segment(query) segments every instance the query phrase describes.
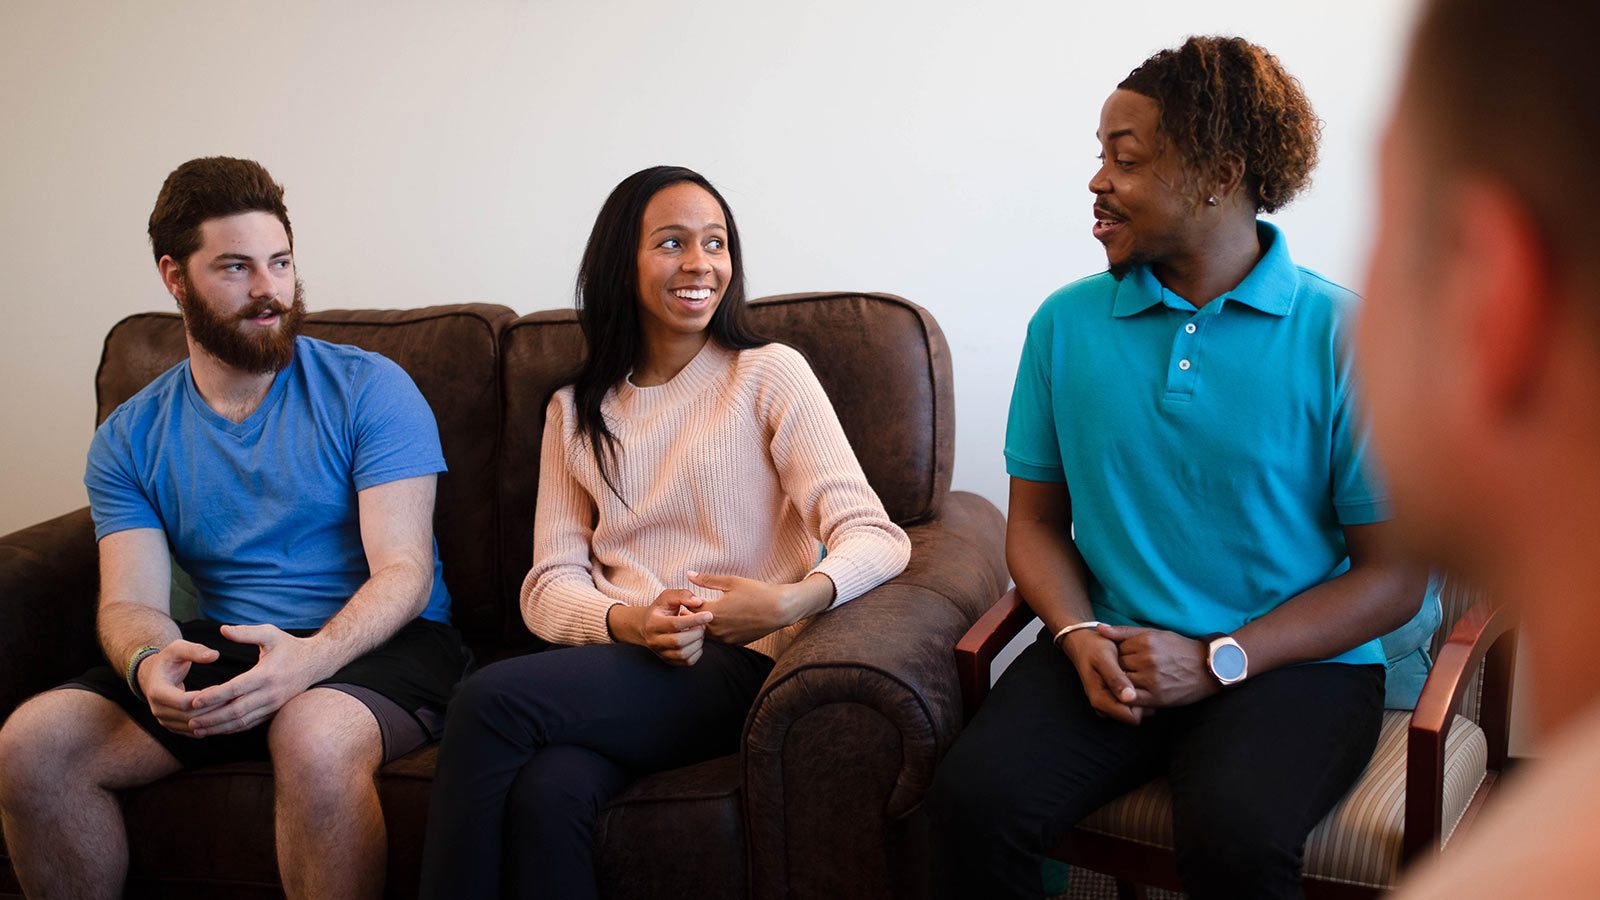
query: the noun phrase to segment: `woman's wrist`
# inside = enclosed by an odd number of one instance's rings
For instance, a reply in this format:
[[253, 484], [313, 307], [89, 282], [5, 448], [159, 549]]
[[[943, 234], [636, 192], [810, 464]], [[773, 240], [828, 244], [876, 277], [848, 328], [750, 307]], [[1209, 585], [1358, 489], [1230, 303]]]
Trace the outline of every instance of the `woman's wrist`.
[[789, 624], [825, 611], [831, 606], [835, 597], [835, 585], [825, 573], [814, 572], [801, 581], [787, 585], [785, 597]]
[[608, 608], [606, 616], [607, 629], [614, 642], [644, 645], [641, 624], [641, 617], [635, 613], [648, 611], [648, 607], [635, 607], [622, 603], [615, 603]]

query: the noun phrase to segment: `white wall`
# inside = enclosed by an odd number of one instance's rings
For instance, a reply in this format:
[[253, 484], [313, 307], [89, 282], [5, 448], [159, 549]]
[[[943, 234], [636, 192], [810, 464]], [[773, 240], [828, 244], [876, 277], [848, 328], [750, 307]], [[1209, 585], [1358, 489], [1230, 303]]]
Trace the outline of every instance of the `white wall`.
[[143, 228], [163, 176], [185, 158], [218, 153], [259, 158], [286, 187], [310, 306], [401, 307], [474, 300], [503, 303], [522, 312], [568, 304], [576, 263], [597, 207], [617, 180], [643, 166], [670, 161], [700, 169], [725, 190], [745, 235], [753, 294], [836, 288], [895, 292], [929, 308], [944, 327], [954, 354], [958, 424], [955, 485], [1005, 503], [1001, 446], [1006, 405], [1026, 319], [1050, 289], [1104, 267], [1088, 225], [1097, 110], [1116, 82], [1147, 55], [1192, 33], [1238, 32], [1273, 49], [1304, 83], [1327, 128], [1315, 187], [1281, 217], [1298, 261], [1358, 286], [1374, 205], [1369, 162], [1412, 5], [1388, 0], [1288, 4], [1277, 0], [1148, 0], [1135, 6], [1057, 1], [987, 5], [946, 1], [708, 4], [494, 0], [458, 3], [287, 0], [277, 3], [8, 0], [0, 9], [0, 253], [6, 275], [0, 332], [0, 534], [84, 504], [81, 463], [93, 426], [92, 380], [104, 332], [127, 313], [172, 307], [156, 279]]

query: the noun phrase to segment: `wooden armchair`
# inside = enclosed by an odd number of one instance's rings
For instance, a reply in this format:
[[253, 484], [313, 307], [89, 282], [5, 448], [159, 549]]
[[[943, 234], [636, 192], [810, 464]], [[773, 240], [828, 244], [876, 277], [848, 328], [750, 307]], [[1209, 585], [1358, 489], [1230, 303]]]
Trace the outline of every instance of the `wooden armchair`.
[[[1386, 710], [1379, 742], [1371, 762], [1350, 792], [1309, 835], [1305, 851], [1305, 893], [1308, 898], [1372, 898], [1394, 885], [1404, 865], [1439, 852], [1455, 832], [1470, 825], [1502, 772], [1507, 757], [1510, 690], [1515, 656], [1515, 622], [1510, 612], [1451, 580], [1442, 592], [1443, 621], [1433, 641], [1434, 664], [1414, 712]], [[1173, 850], [1171, 791], [1164, 779], [1156, 779], [1108, 804], [1079, 823], [1050, 854], [1053, 858], [1115, 877], [1123, 898], [1141, 897], [1145, 886], [1181, 891]], [[992, 664], [999, 651], [1035, 618], [1017, 590], [1013, 588], [982, 616], [956, 645], [956, 659], [966, 716], [969, 721], [989, 690]]]

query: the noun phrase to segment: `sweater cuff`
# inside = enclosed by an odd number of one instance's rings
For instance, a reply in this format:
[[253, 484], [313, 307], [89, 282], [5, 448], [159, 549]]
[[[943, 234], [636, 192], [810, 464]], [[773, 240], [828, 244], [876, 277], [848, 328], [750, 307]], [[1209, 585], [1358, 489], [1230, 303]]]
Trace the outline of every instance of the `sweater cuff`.
[[533, 585], [525, 582], [523, 599], [524, 619], [530, 630], [551, 643], [572, 645], [614, 642], [606, 623], [610, 607], [619, 603], [596, 590], [573, 584], [558, 583], [545, 585], [540, 603], [536, 606], [530, 602]]
[[609, 608], [622, 603], [602, 595], [586, 597], [579, 611], [579, 626], [583, 629], [582, 643], [614, 643], [608, 624]]
[[813, 569], [811, 573], [823, 573], [834, 583], [835, 596], [830, 609], [852, 600], [876, 586], [880, 580], [853, 561], [838, 555], [828, 555]]

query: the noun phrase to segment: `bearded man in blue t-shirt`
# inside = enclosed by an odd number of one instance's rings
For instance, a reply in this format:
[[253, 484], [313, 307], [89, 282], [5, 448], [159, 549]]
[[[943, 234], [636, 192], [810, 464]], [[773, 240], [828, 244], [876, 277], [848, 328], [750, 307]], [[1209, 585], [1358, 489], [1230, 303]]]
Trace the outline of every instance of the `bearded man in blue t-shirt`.
[[[1019, 592], [1046, 627], [1008, 668], [938, 772], [931, 800], [959, 896], [1041, 897], [1040, 861], [1074, 824], [1114, 798], [1161, 774], [1171, 780], [1178, 875], [1195, 898], [1300, 897], [1301, 853], [1307, 834], [1350, 787], [1372, 756], [1384, 707], [1386, 653], [1378, 640], [1420, 614], [1427, 574], [1394, 559], [1385, 498], [1373, 481], [1353, 412], [1354, 378], [1342, 333], [1356, 296], [1292, 262], [1283, 232], [1256, 217], [1284, 206], [1307, 181], [1316, 157], [1318, 122], [1299, 84], [1264, 49], [1237, 38], [1193, 38], [1136, 68], [1103, 105], [1098, 133], [1103, 160], [1088, 185], [1095, 198], [1093, 234], [1105, 247], [1110, 271], [1072, 283], [1049, 297], [1030, 323], [1010, 411], [1005, 452], [1011, 485], [1006, 558]], [[1435, 617], [1411, 640], [1424, 642]]]
[[[278, 774], [276, 849], [287, 896], [377, 897], [382, 893], [386, 839], [374, 778], [377, 767], [437, 737], [449, 692], [471, 661], [454, 627], [431, 526], [437, 476], [445, 467], [433, 413], [406, 373], [379, 355], [298, 335], [305, 311], [282, 188], [256, 162], [219, 157], [189, 161], [168, 176], [150, 219], [149, 232], [160, 275], [182, 311], [189, 356], [116, 409], [94, 435], [85, 476], [100, 554], [99, 639], [110, 664], [23, 703], [0, 732], [4, 835], [23, 889], [30, 897], [118, 897], [127, 873], [127, 844], [115, 790], [149, 783], [186, 767], [270, 757]], [[173, 560], [193, 578], [199, 618], [179, 624], [169, 616]]]

